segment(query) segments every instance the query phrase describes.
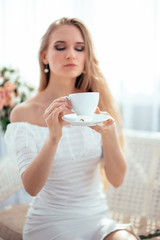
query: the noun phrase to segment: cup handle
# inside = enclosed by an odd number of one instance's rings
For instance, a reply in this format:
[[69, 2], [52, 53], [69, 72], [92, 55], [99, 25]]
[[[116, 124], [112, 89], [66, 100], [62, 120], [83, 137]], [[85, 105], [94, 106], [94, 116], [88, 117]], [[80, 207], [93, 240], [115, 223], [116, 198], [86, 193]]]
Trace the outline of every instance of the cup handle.
[[[71, 98], [70, 100], [69, 96], [65, 96], [66, 99], [71, 102]], [[71, 111], [74, 113], [76, 112], [74, 111], [72, 107]]]
[[70, 100], [69, 96], [66, 96], [64, 97], [68, 100]]
[[71, 102], [71, 98], [70, 100], [69, 96], [65, 96], [66, 100], [70, 102]]

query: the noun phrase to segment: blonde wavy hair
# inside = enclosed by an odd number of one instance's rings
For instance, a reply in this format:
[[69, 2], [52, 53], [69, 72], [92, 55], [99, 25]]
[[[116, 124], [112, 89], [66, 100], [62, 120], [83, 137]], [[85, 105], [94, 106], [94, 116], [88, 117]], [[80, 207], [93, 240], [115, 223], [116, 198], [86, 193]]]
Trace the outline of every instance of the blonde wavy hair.
[[43, 91], [47, 87], [49, 80], [49, 73], [44, 73], [44, 64], [42, 60], [42, 52], [48, 48], [49, 40], [52, 33], [59, 27], [63, 25], [72, 25], [78, 28], [80, 31], [84, 40], [86, 57], [84, 71], [81, 75], [77, 77], [75, 87], [83, 91], [88, 92], [99, 92], [100, 94], [99, 107], [101, 111], [106, 111], [115, 119], [119, 133], [120, 141], [121, 146], [123, 147], [123, 141], [121, 121], [121, 116], [119, 107], [115, 101], [112, 95], [105, 79], [99, 68], [98, 63], [93, 50], [93, 46], [91, 38], [89, 33], [87, 29], [83, 23], [79, 19], [73, 18], [67, 18], [65, 17], [55, 21], [51, 24], [46, 32], [42, 38], [39, 53], [40, 75], [40, 80], [39, 91]]

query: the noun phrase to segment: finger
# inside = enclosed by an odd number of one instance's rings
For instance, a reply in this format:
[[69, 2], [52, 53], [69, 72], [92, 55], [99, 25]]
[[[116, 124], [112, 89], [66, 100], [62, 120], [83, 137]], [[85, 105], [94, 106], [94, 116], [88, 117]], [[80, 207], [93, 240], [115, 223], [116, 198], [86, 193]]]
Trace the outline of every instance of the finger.
[[66, 105], [61, 105], [61, 106], [55, 109], [52, 114], [52, 119], [59, 121], [59, 116], [63, 113], [65, 106]]
[[68, 103], [71, 108], [72, 106], [71, 102], [68, 96], [64, 97], [66, 98], [66, 102]]
[[53, 116], [49, 115], [45, 118], [44, 118], [47, 124], [48, 123], [50, 123], [48, 122], [52, 120], [52, 117]]
[[114, 118], [110, 117], [109, 116], [109, 120], [108, 118], [104, 123], [108, 124], [109, 125], [114, 123], [115, 122]]
[[94, 126], [90, 126], [90, 128], [98, 132], [102, 131], [101, 130], [101, 125], [96, 125]]
[[[70, 105], [66, 97], [60, 97], [62, 98], [58, 98], [53, 101], [48, 107], [45, 111], [47, 112], [51, 110], [50, 109], [55, 105], [53, 104], [61, 103], [62, 104], [66, 102], [67, 103], [68, 103], [68, 106], [70, 106]], [[67, 104], [66, 104], [66, 105], [67, 105]]]
[[51, 108], [52, 110], [55, 105], [55, 107], [58, 106], [56, 107], [61, 106], [59, 105], [64, 103], [64, 101], [63, 101], [53, 101], [45, 111], [46, 112], [50, 112]]
[[63, 112], [63, 115], [72, 114], [73, 114], [72, 109], [65, 108]]
[[100, 114], [101, 112], [98, 106], [95, 111], [96, 114]]
[[50, 110], [49, 108], [46, 112], [45, 110], [45, 115], [49, 115], [48, 114], [50, 115], [56, 108], [58, 108], [63, 105], [68, 109], [71, 109], [66, 102], [62, 102], [64, 103], [60, 102], [62, 103], [57, 102], [59, 103], [54, 103], [50, 108]]
[[55, 105], [57, 106], [52, 106], [52, 108], [50, 110], [46, 111], [45, 112], [43, 116], [45, 119], [52, 119], [55, 112], [57, 108], [58, 108], [62, 105], [58, 106], [60, 105]]

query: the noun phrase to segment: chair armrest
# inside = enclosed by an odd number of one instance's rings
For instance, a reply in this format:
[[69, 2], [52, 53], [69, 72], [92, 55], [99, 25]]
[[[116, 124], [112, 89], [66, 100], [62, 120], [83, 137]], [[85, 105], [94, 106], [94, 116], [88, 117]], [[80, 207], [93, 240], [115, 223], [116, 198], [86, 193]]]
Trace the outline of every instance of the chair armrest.
[[7, 198], [15, 192], [19, 190], [23, 185], [22, 186], [22, 181], [20, 177], [16, 160], [11, 158], [11, 157], [7, 155], [0, 159], [0, 202], [4, 201]]

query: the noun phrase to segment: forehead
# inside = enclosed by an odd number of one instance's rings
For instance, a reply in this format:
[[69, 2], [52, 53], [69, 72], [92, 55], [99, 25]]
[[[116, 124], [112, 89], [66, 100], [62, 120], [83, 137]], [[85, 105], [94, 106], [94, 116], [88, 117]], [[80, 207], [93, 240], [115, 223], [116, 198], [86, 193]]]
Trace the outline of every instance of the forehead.
[[80, 31], [76, 26], [72, 25], [66, 25], [68, 24], [57, 27], [51, 35], [50, 40], [56, 42], [56, 41], [60, 41], [61, 39], [61, 41], [72, 42], [84, 42], [83, 37]]

